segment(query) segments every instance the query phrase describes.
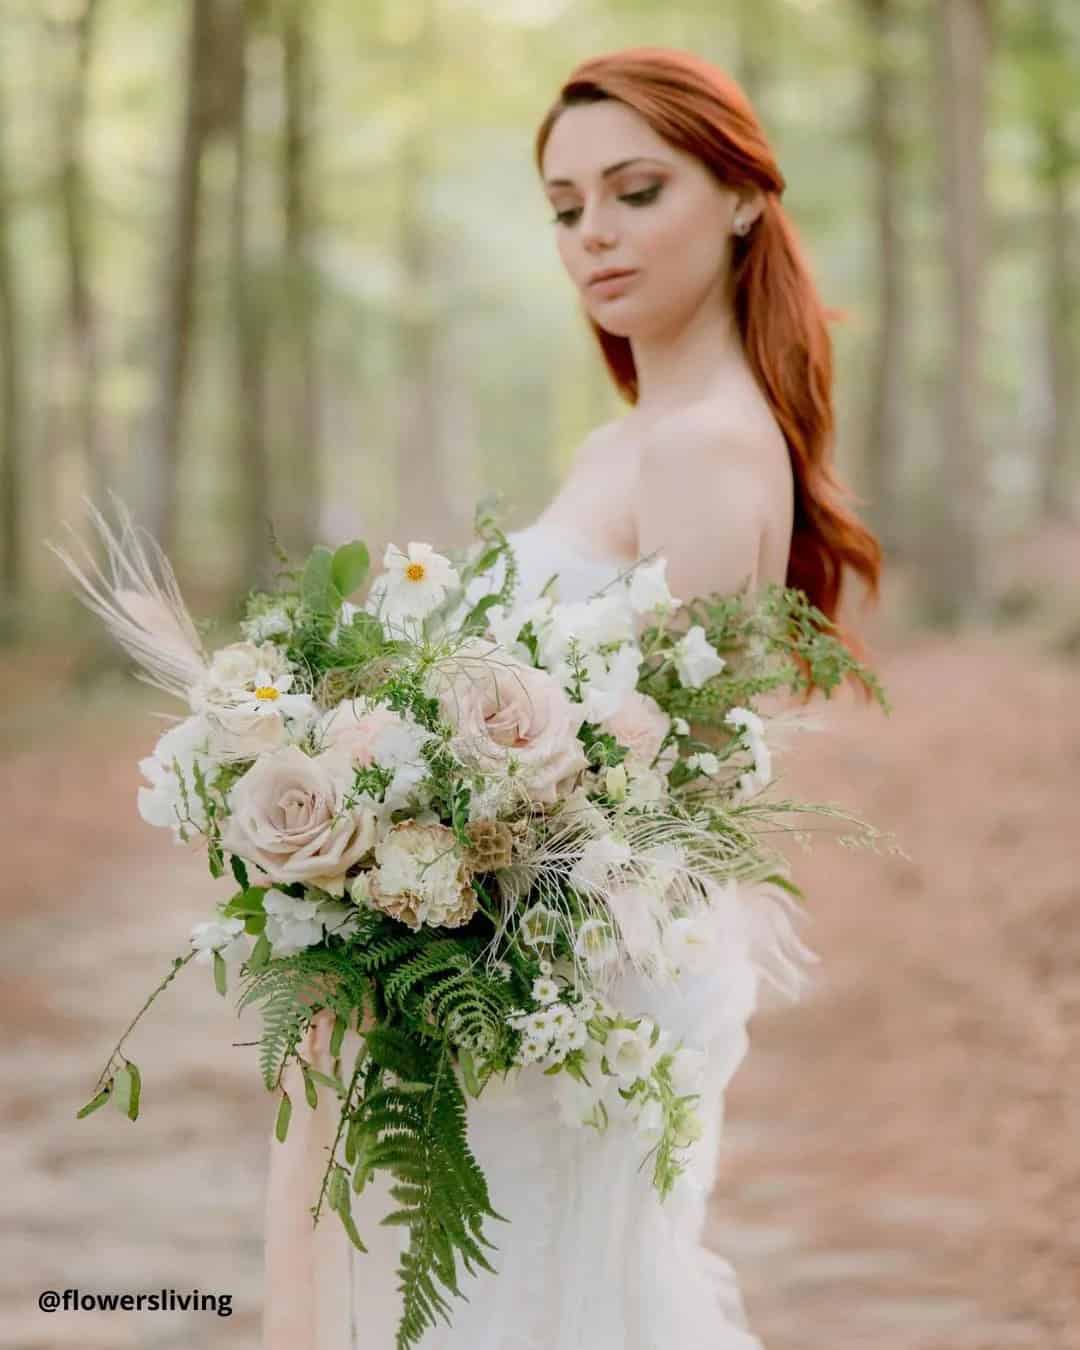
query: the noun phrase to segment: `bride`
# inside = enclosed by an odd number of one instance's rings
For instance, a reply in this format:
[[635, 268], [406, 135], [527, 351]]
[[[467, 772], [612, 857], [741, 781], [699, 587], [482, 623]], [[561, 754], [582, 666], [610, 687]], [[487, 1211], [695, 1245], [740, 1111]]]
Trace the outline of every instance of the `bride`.
[[[745, 96], [724, 73], [688, 53], [640, 47], [590, 59], [574, 70], [538, 130], [535, 157], [553, 213], [558, 250], [613, 379], [632, 410], [588, 435], [562, 490], [531, 526], [511, 536], [521, 565], [521, 599], [557, 573], [560, 599], [583, 599], [640, 556], [663, 553], [672, 591], [683, 597], [776, 583], [798, 586], [832, 619], [838, 611], [845, 568], [858, 573], [876, 598], [880, 559], [877, 541], [848, 508], [832, 463], [831, 358], [824, 313], [780, 200], [785, 183]], [[715, 1175], [726, 1085], [748, 1049], [747, 1029], [763, 978], [793, 996], [814, 956], [793, 935], [763, 887], [740, 887], [714, 915], [720, 956], [714, 967], [662, 988], [625, 973], [613, 999], [654, 1018], [704, 1054], [703, 1135], [675, 1192], [661, 1203], [640, 1165], [640, 1142], [617, 1112], [604, 1135], [582, 1125], [572, 1095], [559, 1097], [540, 1073], [492, 1081], [470, 1106], [470, 1144], [487, 1178], [493, 1204], [511, 1223], [491, 1226], [497, 1275], [463, 1276], [468, 1301], [453, 1300], [453, 1326], [437, 1325], [422, 1341], [431, 1350], [761, 1350], [746, 1318], [732, 1267], [700, 1242], [706, 1206]], [[391, 1350], [399, 1312], [395, 1273], [404, 1230], [378, 1224], [394, 1203], [376, 1178], [352, 1207], [367, 1254], [356, 1252], [332, 1213], [313, 1226], [310, 1211], [333, 1139], [338, 1105], [324, 1092], [316, 1109], [298, 1109], [284, 1144], [271, 1137], [266, 1216], [264, 1350]], [[329, 1073], [329, 1015], [318, 1013], [301, 1048], [309, 1062]], [[291, 1063], [284, 1087], [300, 1102], [304, 1092]], [[341, 1054], [351, 1063], [360, 1039], [350, 1030]]]

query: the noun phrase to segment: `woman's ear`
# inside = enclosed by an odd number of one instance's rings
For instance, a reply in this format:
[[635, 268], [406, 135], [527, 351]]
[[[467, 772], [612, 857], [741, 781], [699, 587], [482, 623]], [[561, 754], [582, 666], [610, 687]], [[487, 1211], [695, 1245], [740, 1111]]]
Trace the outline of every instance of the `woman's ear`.
[[736, 200], [732, 220], [732, 229], [736, 234], [745, 235], [758, 218], [764, 208], [764, 195], [761, 189], [755, 185], [746, 185], [736, 189]]

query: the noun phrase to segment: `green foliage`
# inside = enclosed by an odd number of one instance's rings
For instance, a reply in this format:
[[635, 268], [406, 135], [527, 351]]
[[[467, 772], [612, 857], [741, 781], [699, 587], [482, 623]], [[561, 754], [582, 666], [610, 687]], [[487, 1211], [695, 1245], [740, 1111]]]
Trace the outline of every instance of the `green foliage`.
[[403, 1311], [395, 1342], [396, 1350], [406, 1350], [418, 1344], [425, 1330], [435, 1325], [438, 1315], [450, 1323], [448, 1293], [463, 1297], [459, 1284], [458, 1261], [471, 1274], [479, 1267], [495, 1273], [482, 1248], [495, 1246], [482, 1232], [484, 1218], [506, 1221], [492, 1206], [484, 1177], [467, 1143], [465, 1098], [456, 1079], [447, 1042], [425, 1043], [399, 1029], [385, 1026], [367, 1034], [370, 1055], [382, 1071], [400, 1080], [367, 1097], [359, 1111], [364, 1128], [374, 1140], [357, 1166], [387, 1169], [396, 1180], [390, 1191], [398, 1205], [381, 1222], [409, 1228], [409, 1241], [397, 1271]]

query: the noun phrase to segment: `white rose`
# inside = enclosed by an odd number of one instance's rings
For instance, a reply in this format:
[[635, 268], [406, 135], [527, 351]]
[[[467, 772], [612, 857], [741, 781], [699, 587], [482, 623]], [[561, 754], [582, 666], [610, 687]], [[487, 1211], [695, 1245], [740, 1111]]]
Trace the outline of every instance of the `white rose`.
[[697, 688], [725, 667], [726, 662], [708, 641], [703, 626], [693, 625], [674, 647], [674, 658], [680, 681], [687, 688]]
[[488, 774], [507, 774], [519, 779], [532, 801], [553, 803], [572, 786], [572, 781], [588, 764], [577, 735], [584, 715], [548, 673], [508, 660], [497, 648], [472, 643], [437, 672], [435, 682], [442, 713], [454, 730], [454, 749], [466, 764]]
[[349, 780], [333, 757], [308, 757], [294, 745], [257, 758], [255, 763], [233, 786], [229, 795], [230, 814], [222, 834], [222, 848], [259, 865], [273, 881], [311, 883], [339, 896], [344, 893], [346, 871], [374, 847], [377, 820], [372, 810], [343, 807]]

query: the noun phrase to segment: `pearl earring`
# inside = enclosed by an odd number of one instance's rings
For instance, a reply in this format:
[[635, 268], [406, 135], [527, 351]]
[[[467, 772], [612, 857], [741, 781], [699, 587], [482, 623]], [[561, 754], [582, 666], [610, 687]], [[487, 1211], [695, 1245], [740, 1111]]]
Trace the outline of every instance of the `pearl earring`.
[[741, 236], [745, 236], [749, 229], [749, 222], [745, 221], [740, 221], [734, 225], [735, 233]]

